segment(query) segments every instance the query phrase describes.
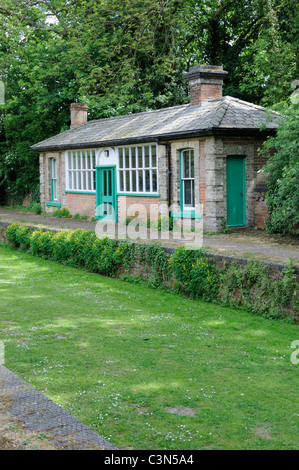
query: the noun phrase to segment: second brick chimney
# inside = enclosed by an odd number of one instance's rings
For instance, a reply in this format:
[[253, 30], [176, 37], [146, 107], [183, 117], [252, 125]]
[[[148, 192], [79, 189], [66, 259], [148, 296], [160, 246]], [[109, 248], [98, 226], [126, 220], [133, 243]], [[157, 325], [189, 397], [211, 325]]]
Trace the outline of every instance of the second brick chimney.
[[200, 66], [191, 67], [188, 72], [185, 73], [186, 78], [189, 80], [190, 92], [190, 101], [191, 105], [196, 106], [200, 105], [201, 103], [210, 98], [218, 98], [222, 97], [222, 90], [224, 77], [229, 73], [224, 71], [222, 66], [216, 66], [198, 65]]
[[88, 107], [86, 104], [80, 103], [73, 103], [70, 105], [71, 117], [71, 129], [87, 122], [87, 117]]

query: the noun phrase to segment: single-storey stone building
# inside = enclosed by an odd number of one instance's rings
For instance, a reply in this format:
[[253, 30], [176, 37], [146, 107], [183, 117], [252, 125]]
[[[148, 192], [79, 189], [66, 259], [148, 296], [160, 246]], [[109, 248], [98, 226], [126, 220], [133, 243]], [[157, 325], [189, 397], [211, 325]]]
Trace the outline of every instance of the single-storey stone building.
[[228, 96], [222, 96], [223, 81], [227, 73], [220, 66], [195, 66], [185, 74], [190, 84], [190, 103], [169, 108], [91, 121], [87, 121], [88, 109], [86, 105], [78, 103], [71, 104], [71, 129], [34, 145], [30, 148], [40, 153], [40, 174], [41, 202], [43, 210], [50, 212], [61, 207], [66, 207], [70, 212], [100, 218], [106, 217], [122, 223], [127, 217], [127, 207], [133, 203], [142, 203], [149, 214], [152, 209], [163, 216], [170, 214], [179, 219], [196, 218], [196, 207], [202, 206], [204, 230], [218, 231], [224, 218], [229, 226], [253, 226], [262, 227], [267, 213], [264, 199], [265, 185], [259, 171], [265, 162], [258, 154], [258, 149], [266, 137], [275, 133], [278, 127], [279, 115], [259, 106]]

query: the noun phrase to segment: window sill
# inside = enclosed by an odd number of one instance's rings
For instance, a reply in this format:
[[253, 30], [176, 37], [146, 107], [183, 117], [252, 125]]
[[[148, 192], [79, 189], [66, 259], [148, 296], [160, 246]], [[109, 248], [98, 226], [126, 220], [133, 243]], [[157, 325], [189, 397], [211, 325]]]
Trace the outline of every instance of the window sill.
[[137, 193], [131, 192], [133, 193], [118, 192], [117, 195], [118, 196], [139, 197], [160, 197], [160, 194], [152, 193]]
[[46, 201], [46, 206], [50, 207], [54, 206], [55, 207], [61, 208], [61, 203], [60, 203], [56, 201], [48, 201], [47, 203]]
[[80, 190], [65, 190], [65, 193], [76, 194], [90, 194], [95, 195], [96, 193], [96, 191]]
[[171, 216], [175, 219], [184, 218], [194, 219], [198, 222], [202, 217], [202, 214], [200, 213], [196, 213], [195, 210], [182, 210], [184, 211], [175, 212], [171, 212]]

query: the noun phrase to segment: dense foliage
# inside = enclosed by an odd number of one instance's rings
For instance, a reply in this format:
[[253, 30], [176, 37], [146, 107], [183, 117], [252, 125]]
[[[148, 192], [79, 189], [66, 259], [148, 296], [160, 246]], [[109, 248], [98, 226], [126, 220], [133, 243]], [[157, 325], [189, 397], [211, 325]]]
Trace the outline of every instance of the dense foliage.
[[8, 200], [19, 204], [25, 193], [35, 191], [38, 185], [38, 155], [29, 150], [30, 145], [69, 128], [69, 106], [71, 102], [82, 101], [89, 104], [90, 119], [130, 113], [180, 104], [188, 101], [188, 88], [183, 74], [192, 64], [203, 63], [217, 65], [222, 64], [229, 74], [224, 93], [260, 104], [271, 106], [286, 99], [291, 93], [290, 87], [298, 71], [297, 55], [298, 47], [298, 6], [294, 0], [145, 0], [30, 0], [2, 0], [0, 7], [0, 77], [5, 85], [5, 105], [0, 105], [0, 203]]
[[267, 203], [269, 214], [269, 219], [267, 223], [267, 231], [271, 233], [295, 233], [299, 234], [299, 137], [299, 128], [298, 124], [299, 112], [299, 105], [294, 103], [285, 110], [284, 115], [276, 136], [268, 139], [264, 144], [262, 151], [268, 158], [264, 171], [268, 173], [268, 182]]

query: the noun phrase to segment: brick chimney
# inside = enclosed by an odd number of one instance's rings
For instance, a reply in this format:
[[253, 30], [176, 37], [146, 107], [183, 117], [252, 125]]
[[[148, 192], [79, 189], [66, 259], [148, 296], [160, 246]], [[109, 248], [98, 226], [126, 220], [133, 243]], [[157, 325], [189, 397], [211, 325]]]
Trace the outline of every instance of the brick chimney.
[[215, 66], [199, 65], [199, 66], [190, 67], [189, 71], [184, 74], [189, 81], [190, 91], [190, 102], [192, 106], [197, 106], [206, 100], [210, 98], [218, 98], [222, 97], [222, 89], [224, 77], [229, 73], [224, 71], [222, 66]]
[[80, 103], [73, 103], [70, 105], [71, 117], [71, 124], [70, 128], [72, 129], [77, 126], [78, 126], [87, 122], [87, 117], [88, 107], [86, 104]]

